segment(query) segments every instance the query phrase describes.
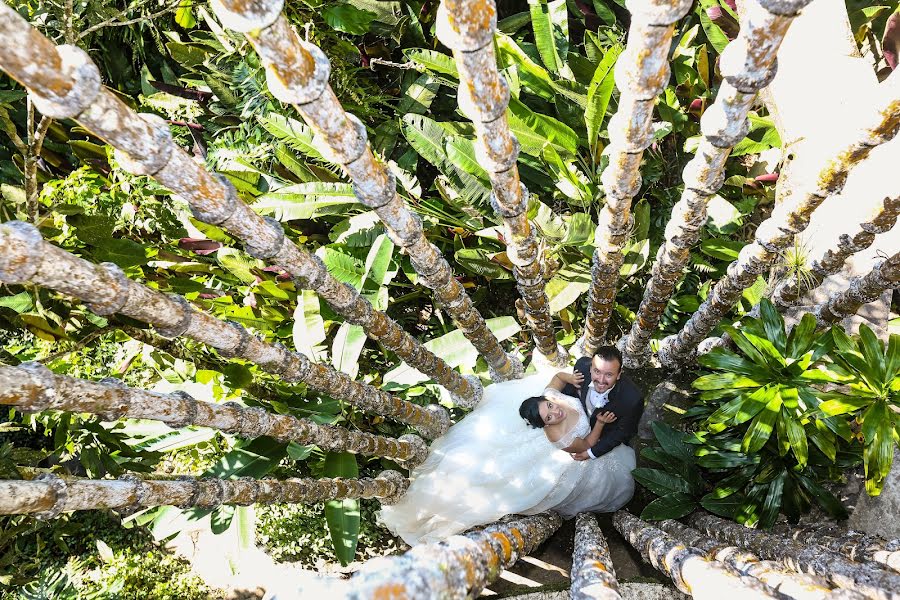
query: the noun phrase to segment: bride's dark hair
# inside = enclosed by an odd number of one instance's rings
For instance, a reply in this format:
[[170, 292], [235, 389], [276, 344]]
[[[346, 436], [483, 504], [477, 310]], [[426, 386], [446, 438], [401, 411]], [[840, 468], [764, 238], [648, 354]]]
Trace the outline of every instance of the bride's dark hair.
[[539, 403], [546, 400], [543, 396], [529, 397], [520, 405], [519, 412], [520, 416], [530, 424], [533, 428], [543, 428], [545, 424], [539, 412]]

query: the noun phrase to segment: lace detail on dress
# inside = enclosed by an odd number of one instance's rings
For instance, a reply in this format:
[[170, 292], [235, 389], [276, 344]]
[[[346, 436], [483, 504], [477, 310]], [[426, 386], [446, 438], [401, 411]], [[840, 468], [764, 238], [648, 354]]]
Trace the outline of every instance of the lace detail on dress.
[[576, 438], [582, 438], [587, 436], [590, 432], [589, 420], [584, 411], [578, 399], [567, 395], [559, 394], [556, 397], [557, 401], [565, 402], [569, 406], [577, 410], [579, 415], [579, 420], [564, 436], [557, 441], [552, 443], [554, 447], [561, 449], [570, 446]]

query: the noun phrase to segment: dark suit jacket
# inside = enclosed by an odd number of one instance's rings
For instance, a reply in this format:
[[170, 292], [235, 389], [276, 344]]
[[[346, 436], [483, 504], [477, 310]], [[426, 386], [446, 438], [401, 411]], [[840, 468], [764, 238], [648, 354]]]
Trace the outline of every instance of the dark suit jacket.
[[[600, 440], [590, 449], [594, 456], [598, 457], [610, 451], [620, 444], [628, 444], [630, 439], [636, 434], [644, 406], [643, 395], [641, 391], [627, 375], [623, 373], [619, 380], [610, 392], [608, 402], [603, 408], [598, 409], [589, 415], [591, 428], [595, 425], [597, 413], [611, 411], [617, 416], [617, 420], [605, 425]], [[582, 357], [576, 362], [574, 370], [582, 373], [585, 381], [580, 389], [568, 383], [562, 391], [566, 394], [579, 398], [586, 413], [587, 412], [586, 401], [588, 391], [592, 385], [590, 372], [591, 364], [591, 357]]]

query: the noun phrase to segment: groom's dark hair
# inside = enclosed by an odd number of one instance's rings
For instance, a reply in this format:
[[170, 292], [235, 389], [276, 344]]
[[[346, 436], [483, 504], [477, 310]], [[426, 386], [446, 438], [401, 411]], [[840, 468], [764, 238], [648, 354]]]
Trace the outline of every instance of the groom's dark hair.
[[617, 360], [621, 371], [623, 364], [623, 358], [621, 352], [614, 346], [608, 345], [606, 346], [602, 346], [597, 349], [593, 356], [594, 358], [598, 357], [605, 361]]
[[543, 428], [545, 424], [539, 412], [539, 403], [546, 400], [543, 396], [529, 397], [520, 405], [519, 413], [522, 418], [528, 422], [528, 424], [535, 428]]

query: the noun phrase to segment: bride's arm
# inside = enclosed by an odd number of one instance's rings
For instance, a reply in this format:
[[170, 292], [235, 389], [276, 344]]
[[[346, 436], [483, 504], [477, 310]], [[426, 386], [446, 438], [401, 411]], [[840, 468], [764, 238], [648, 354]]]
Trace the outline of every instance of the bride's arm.
[[589, 435], [584, 438], [576, 438], [571, 445], [562, 450], [572, 453], [583, 452], [594, 446], [598, 442], [605, 424], [616, 420], [616, 416], [611, 412], [607, 412], [599, 415], [593, 428]]
[[545, 391], [554, 390], [562, 391], [566, 385], [573, 385], [576, 389], [580, 387], [585, 377], [578, 371], [572, 373], [564, 371], [561, 371], [556, 373], [548, 385]]

